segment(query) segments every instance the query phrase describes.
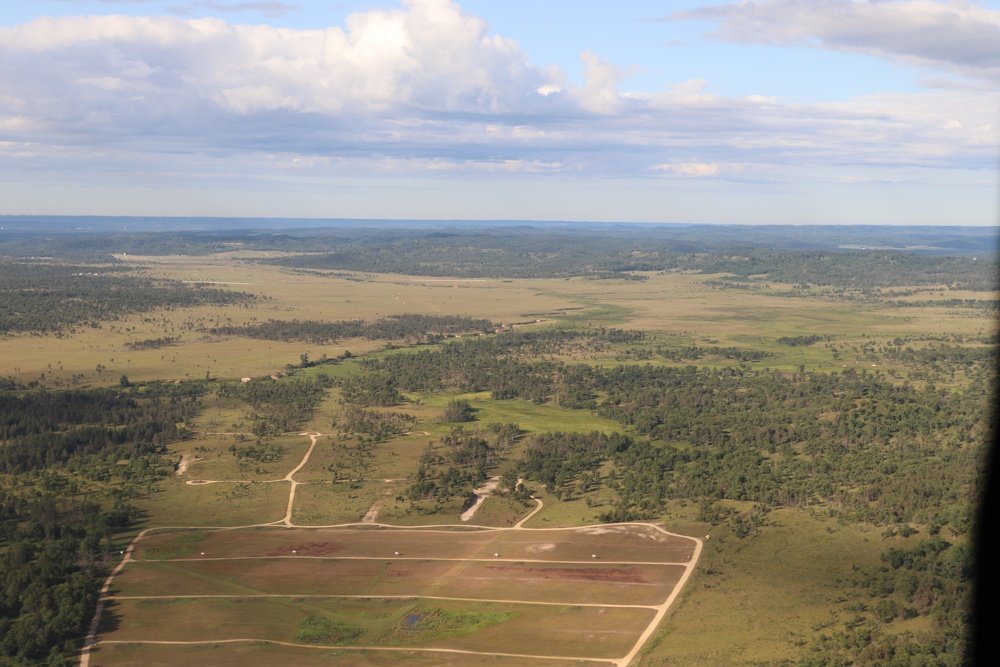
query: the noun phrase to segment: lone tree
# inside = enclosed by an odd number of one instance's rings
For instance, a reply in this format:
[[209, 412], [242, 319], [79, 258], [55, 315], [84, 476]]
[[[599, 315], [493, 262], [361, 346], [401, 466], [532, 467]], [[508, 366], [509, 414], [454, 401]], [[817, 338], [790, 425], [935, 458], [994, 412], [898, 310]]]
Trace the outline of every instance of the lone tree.
[[475, 420], [474, 410], [467, 399], [451, 399], [448, 404], [443, 415], [444, 420], [450, 422], [468, 422]]

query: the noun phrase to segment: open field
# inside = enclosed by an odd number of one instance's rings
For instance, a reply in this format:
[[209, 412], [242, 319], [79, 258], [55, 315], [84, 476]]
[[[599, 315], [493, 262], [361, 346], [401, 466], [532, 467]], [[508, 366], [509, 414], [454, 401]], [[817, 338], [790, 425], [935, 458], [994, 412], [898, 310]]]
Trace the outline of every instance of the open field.
[[[201, 643], [186, 645], [163, 645], [143, 643], [105, 644], [94, 651], [94, 661], [105, 667], [173, 667], [179, 663], [193, 667], [243, 667], [250, 665], [294, 664], [298, 667], [325, 667], [333, 664], [344, 667], [464, 667], [469, 664], [470, 655], [462, 652], [420, 651], [409, 649], [380, 650], [376, 648], [345, 649], [316, 646], [288, 646], [271, 642], [240, 641]], [[538, 657], [520, 658], [508, 656], [492, 656], [482, 659], [482, 664], [492, 667], [539, 667]], [[597, 667], [610, 664], [609, 661], [563, 660], [549, 658], [544, 660], [545, 667]]]
[[[296, 642], [297, 628], [308, 617], [328, 618], [365, 632], [345, 643], [357, 646], [413, 647], [472, 651], [479, 654], [514, 653], [544, 657], [572, 657], [613, 659], [626, 653], [655, 613], [649, 609], [537, 605], [438, 600], [377, 598], [342, 601], [311, 598], [261, 599], [257, 598], [175, 599], [163, 600], [118, 600], [114, 606], [123, 619], [116, 629], [103, 635], [110, 641], [169, 641], [178, 639], [207, 642], [248, 637], [265, 640]], [[462, 624], [477, 624], [471, 633], [466, 627], [421, 629], [420, 620], [433, 614], [457, 617]], [[469, 656], [470, 665], [478, 658]]]
[[490, 564], [485, 561], [407, 559], [403, 558], [348, 560], [306, 556], [299, 558], [282, 558], [207, 560], [174, 561], [130, 565], [116, 580], [117, 596], [277, 595], [435, 597], [541, 603], [656, 606], [663, 603], [683, 572], [683, 565], [556, 563], [496, 559]]
[[182, 479], [175, 477], [160, 482], [163, 491], [148, 498], [137, 499], [136, 505], [148, 513], [156, 525], [171, 526], [199, 525], [204, 526], [234, 526], [279, 521], [284, 513], [283, 507], [288, 497], [288, 484], [284, 482], [253, 482], [245, 483], [223, 482], [211, 484], [189, 485]]
[[735, 667], [762, 661], [795, 660], [801, 645], [817, 632], [831, 633], [839, 620], [848, 619], [857, 613], [856, 600], [845, 595], [845, 585], [855, 568], [875, 568], [883, 564], [878, 555], [888, 546], [905, 547], [907, 541], [900, 538], [887, 539], [878, 535], [881, 531], [868, 525], [847, 525], [814, 512], [790, 509], [773, 512], [769, 528], [750, 541], [736, 539], [729, 531], [713, 529], [712, 539], [705, 544], [699, 568], [701, 572], [692, 590], [680, 600], [636, 665], [647, 667], [719, 665]]
[[[645, 525], [616, 525], [564, 530], [354, 527], [315, 529], [187, 530], [148, 535], [135, 544], [125, 567], [113, 582], [99, 637], [103, 650], [120, 642], [216, 642], [247, 638], [296, 643], [296, 624], [316, 615], [353, 628], [350, 640], [332, 642], [358, 646], [415, 646], [475, 652], [466, 664], [493, 664], [491, 654], [516, 653], [527, 656], [619, 660], [665, 609], [697, 555], [697, 542]], [[440, 615], [475, 626], [474, 630], [429, 630], [421, 634], [410, 627], [420, 619]]]
[[[127, 257], [128, 261], [156, 276], [221, 283], [215, 287], [251, 292], [269, 298], [247, 307], [177, 309], [157, 315], [134, 315], [96, 329], [83, 327], [59, 337], [16, 335], [0, 338], [0, 353], [11, 376], [27, 381], [44, 376], [66, 382], [79, 373], [86, 385], [114, 384], [124, 374], [135, 380], [263, 377], [298, 362], [300, 355], [337, 357], [347, 349], [356, 354], [381, 349], [383, 341], [347, 340], [327, 345], [205, 336], [198, 328], [272, 319], [330, 321], [377, 318], [402, 313], [463, 315], [531, 327], [553, 325], [614, 326], [648, 331], [662, 343], [745, 346], [750, 341], [770, 347], [776, 355], [765, 364], [772, 368], [793, 368], [803, 362], [820, 371], [841, 367], [823, 348], [792, 348], [773, 344], [777, 337], [814, 334], [827, 335], [844, 342], [865, 336], [890, 338], [920, 333], [982, 335], [995, 331], [996, 322], [989, 316], [954, 308], [887, 308], [859, 303], [823, 300], [823, 289], [795, 298], [771, 295], [789, 288], [778, 284], [756, 292], [711, 289], [704, 284], [714, 276], [683, 274], [648, 274], [645, 281], [564, 279], [552, 280], [445, 280], [393, 275], [364, 274], [351, 279], [321, 272], [301, 272], [245, 262], [233, 254], [201, 257]], [[165, 336], [177, 336], [179, 343], [155, 350], [126, 350], [127, 342]], [[995, 293], [955, 292], [922, 292], [919, 299], [998, 298]], [[614, 361], [613, 349], [590, 360]]]

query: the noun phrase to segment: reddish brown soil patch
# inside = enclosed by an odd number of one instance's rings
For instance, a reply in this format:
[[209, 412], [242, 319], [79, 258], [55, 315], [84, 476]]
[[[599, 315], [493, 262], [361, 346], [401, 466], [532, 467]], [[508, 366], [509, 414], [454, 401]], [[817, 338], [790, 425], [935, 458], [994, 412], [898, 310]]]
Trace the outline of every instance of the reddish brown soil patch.
[[503, 572], [518, 573], [544, 579], [574, 580], [640, 584], [649, 583], [640, 571], [633, 568], [528, 568], [497, 566], [488, 566], [487, 569]]
[[292, 555], [307, 556], [328, 556], [333, 555], [344, 550], [344, 545], [334, 542], [312, 542], [298, 545], [293, 544], [274, 549], [268, 552], [266, 556], [288, 556]]
[[386, 576], [395, 577], [408, 577], [413, 574], [413, 570], [390, 570], [386, 572]]

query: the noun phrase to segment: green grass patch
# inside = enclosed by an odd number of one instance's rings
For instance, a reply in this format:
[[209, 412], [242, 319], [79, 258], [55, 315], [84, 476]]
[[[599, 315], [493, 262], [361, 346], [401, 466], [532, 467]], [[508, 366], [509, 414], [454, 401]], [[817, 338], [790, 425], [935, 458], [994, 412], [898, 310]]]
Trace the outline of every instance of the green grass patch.
[[312, 615], [304, 619], [297, 624], [296, 641], [302, 643], [329, 645], [348, 645], [353, 643], [367, 632], [362, 628], [354, 626], [323, 616]]
[[450, 610], [435, 608], [411, 610], [394, 626], [375, 640], [376, 644], [396, 645], [417, 643], [442, 637], [449, 637], [474, 634], [487, 627], [517, 618], [521, 612], [509, 611], [481, 612]]
[[278, 521], [284, 516], [289, 494], [289, 484], [285, 482], [268, 483], [254, 482], [234, 483], [230, 482], [196, 485], [186, 484], [181, 478], [174, 477], [163, 480], [158, 491], [145, 498], [136, 499], [135, 504], [154, 518], [148, 525], [181, 527], [194, 526], [237, 526]]
[[605, 433], [624, 433], [627, 429], [621, 424], [609, 419], [602, 418], [588, 410], [577, 410], [549, 404], [538, 405], [526, 400], [513, 399], [509, 400], [485, 400], [473, 401], [472, 406], [477, 409], [477, 423], [486, 424], [491, 422], [506, 423], [517, 423], [522, 430], [528, 432], [544, 432], [555, 431], [579, 433], [588, 433], [596, 430]]

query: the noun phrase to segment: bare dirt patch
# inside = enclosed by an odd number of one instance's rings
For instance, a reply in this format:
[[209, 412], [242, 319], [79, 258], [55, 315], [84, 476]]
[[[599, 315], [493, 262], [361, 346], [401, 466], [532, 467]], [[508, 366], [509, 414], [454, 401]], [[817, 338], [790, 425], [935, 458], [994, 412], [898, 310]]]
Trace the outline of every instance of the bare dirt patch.
[[175, 465], [175, 474], [179, 476], [184, 475], [191, 463], [203, 460], [202, 457], [192, 457], [187, 454], [182, 454], [181, 460]]
[[474, 490], [476, 498], [475, 502], [461, 513], [460, 518], [461, 521], [467, 521], [471, 520], [482, 504], [492, 493], [499, 486], [500, 478], [497, 476], [490, 479], [482, 486]]

